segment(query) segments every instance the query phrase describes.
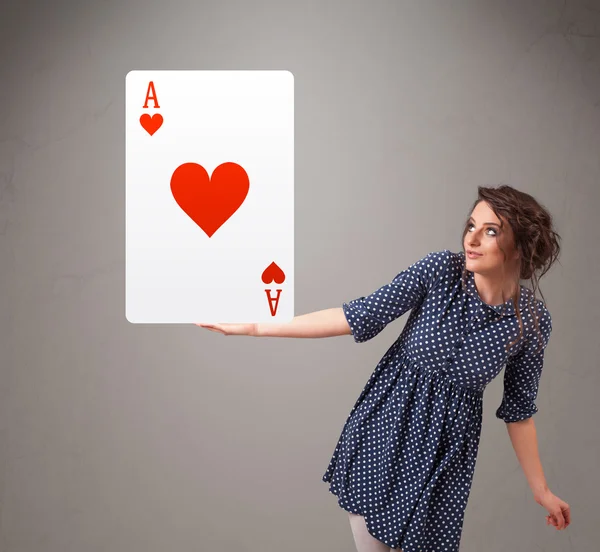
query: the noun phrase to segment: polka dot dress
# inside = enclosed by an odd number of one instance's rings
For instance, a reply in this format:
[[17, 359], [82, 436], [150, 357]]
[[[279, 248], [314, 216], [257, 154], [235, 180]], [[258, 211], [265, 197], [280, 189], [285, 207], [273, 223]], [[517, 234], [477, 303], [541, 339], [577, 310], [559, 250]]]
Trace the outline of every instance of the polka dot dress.
[[536, 299], [542, 343], [535, 328], [532, 291], [520, 285], [519, 308], [525, 334], [507, 353], [505, 346], [519, 335], [519, 325], [512, 299], [501, 305], [488, 305], [482, 301], [475, 285], [473, 272], [467, 271], [463, 282], [464, 254], [445, 250], [430, 253], [401, 272], [391, 282], [370, 294], [342, 304], [355, 342], [360, 343], [375, 337], [386, 325], [412, 309], [402, 332], [380, 360], [350, 412], [322, 480], [329, 483], [329, 492], [337, 496], [339, 505], [347, 511], [364, 516], [369, 533], [388, 546], [407, 552], [457, 552], [459, 548], [464, 516], [478, 452], [482, 419], [483, 390], [505, 367], [503, 397], [495, 416], [507, 423], [527, 419], [538, 411], [535, 402], [546, 348], [552, 327], [551, 315], [543, 303]]

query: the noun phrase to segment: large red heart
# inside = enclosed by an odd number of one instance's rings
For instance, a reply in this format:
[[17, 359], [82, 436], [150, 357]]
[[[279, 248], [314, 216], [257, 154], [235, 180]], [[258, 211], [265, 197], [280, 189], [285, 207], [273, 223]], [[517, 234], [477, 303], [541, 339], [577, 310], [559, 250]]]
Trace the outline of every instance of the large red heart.
[[172, 175], [170, 184], [172, 193], [176, 201], [183, 211], [210, 237], [235, 213], [245, 200], [249, 190], [249, 179], [245, 170], [238, 164], [231, 162], [226, 162], [216, 167], [210, 178], [205, 168], [196, 163], [186, 163], [179, 166]]
[[162, 115], [157, 113], [151, 116], [147, 113], [143, 113], [140, 118], [140, 123], [143, 128], [152, 136], [163, 124], [163, 119]]

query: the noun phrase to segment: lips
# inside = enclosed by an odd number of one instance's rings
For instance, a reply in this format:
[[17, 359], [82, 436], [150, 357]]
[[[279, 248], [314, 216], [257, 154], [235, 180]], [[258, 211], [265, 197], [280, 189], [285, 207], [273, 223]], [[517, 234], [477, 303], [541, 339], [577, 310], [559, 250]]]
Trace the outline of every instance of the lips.
[[476, 252], [468, 250], [467, 253], [467, 254], [475, 256], [481, 256], [483, 255]]

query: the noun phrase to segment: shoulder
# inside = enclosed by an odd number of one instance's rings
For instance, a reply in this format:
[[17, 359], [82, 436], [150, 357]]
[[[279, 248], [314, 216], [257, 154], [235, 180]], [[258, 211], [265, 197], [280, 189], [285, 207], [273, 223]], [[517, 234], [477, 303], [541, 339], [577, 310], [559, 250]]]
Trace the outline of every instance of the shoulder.
[[537, 298], [533, 302], [533, 293], [530, 289], [526, 288], [527, 306], [525, 308], [525, 324], [529, 327], [528, 336], [528, 342], [536, 351], [540, 345], [544, 348], [547, 346], [552, 330], [552, 317], [550, 311], [547, 306], [542, 300]]
[[464, 251], [454, 252], [446, 249], [448, 258], [448, 263], [451, 268], [461, 273], [466, 261]]
[[545, 303], [541, 299], [536, 299], [536, 315], [538, 319], [540, 329], [546, 338], [547, 338], [552, 330], [552, 317], [550, 312]]
[[453, 281], [462, 274], [462, 271], [465, 261], [463, 252], [454, 252], [449, 249], [443, 249], [445, 250], [431, 252], [428, 256], [431, 260], [431, 261], [436, 263], [439, 269], [439, 276], [443, 277], [446, 276], [452, 281]]
[[438, 276], [445, 271], [450, 263], [453, 254], [450, 250], [446, 249], [442, 250], [431, 251], [411, 265], [413, 267], [427, 272], [433, 276]]
[[438, 250], [429, 252], [422, 260], [426, 261], [430, 265], [436, 266], [442, 269], [445, 269], [451, 261], [454, 254], [448, 248], [443, 250]]
[[522, 294], [524, 291], [524, 302], [523, 300], [524, 313], [528, 319], [528, 321], [534, 325], [533, 321], [537, 319], [538, 323], [545, 329], [549, 327], [551, 328], [552, 322], [552, 317], [550, 311], [544, 301], [538, 298], [534, 300], [533, 291], [525, 286], [522, 286]]
[[443, 278], [448, 268], [453, 262], [454, 254], [448, 249], [431, 251], [412, 264], [408, 271], [420, 273], [421, 277], [427, 282], [429, 289]]

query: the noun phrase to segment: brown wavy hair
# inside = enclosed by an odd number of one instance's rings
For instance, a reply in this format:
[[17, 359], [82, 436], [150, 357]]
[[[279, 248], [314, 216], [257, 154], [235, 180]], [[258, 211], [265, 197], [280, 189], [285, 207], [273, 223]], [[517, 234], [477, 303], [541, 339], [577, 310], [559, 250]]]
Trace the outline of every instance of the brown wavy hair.
[[[554, 231], [553, 219], [549, 211], [530, 195], [506, 184], [495, 188], [478, 186], [478, 196], [470, 210], [469, 215], [481, 201], [485, 201], [500, 220], [502, 229], [505, 219], [512, 229], [514, 237], [514, 246], [520, 253], [519, 280], [531, 280], [533, 296], [529, 304], [529, 310], [534, 321], [535, 329], [540, 337], [539, 343], [543, 343], [539, 326], [539, 315], [533, 313], [532, 305], [536, 305], [536, 292], [539, 288], [539, 281], [559, 257], [561, 236]], [[519, 296], [514, 301], [520, 332], [516, 339], [507, 345], [507, 351], [523, 337], [523, 326], [519, 304]], [[470, 226], [467, 219], [462, 236], [461, 249], [464, 249], [464, 239]], [[466, 289], [467, 270], [464, 264], [462, 276], [462, 286]], [[499, 244], [499, 248], [503, 253], [506, 261], [506, 251]], [[547, 302], [540, 291], [545, 308]], [[517, 293], [520, 297], [520, 286]], [[507, 300], [503, 297], [503, 303]]]

